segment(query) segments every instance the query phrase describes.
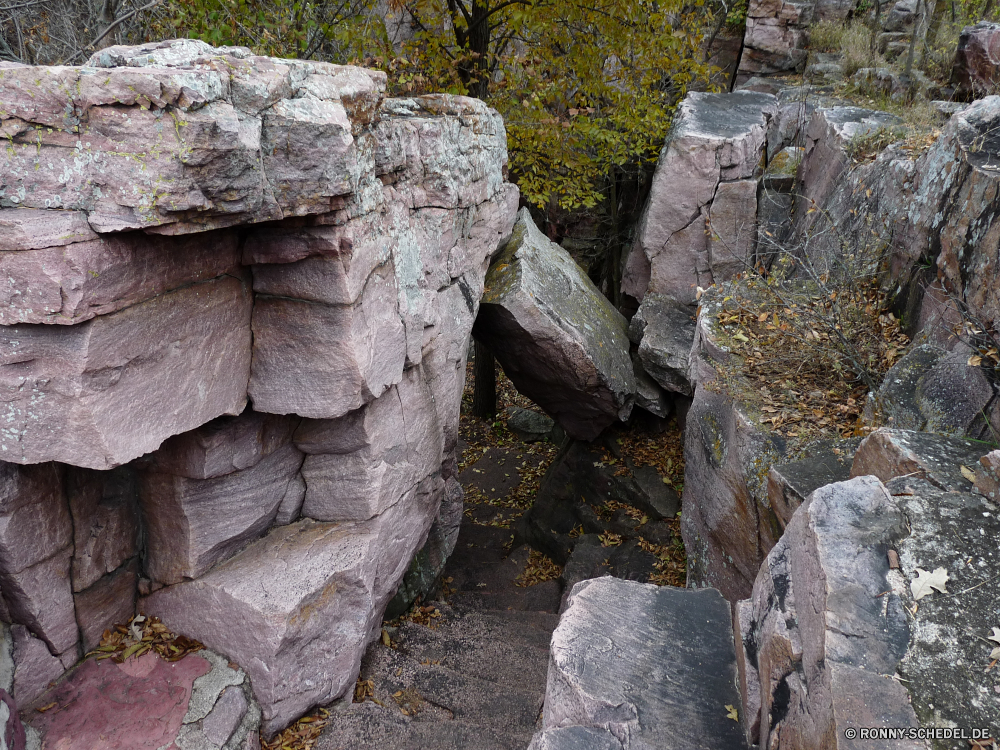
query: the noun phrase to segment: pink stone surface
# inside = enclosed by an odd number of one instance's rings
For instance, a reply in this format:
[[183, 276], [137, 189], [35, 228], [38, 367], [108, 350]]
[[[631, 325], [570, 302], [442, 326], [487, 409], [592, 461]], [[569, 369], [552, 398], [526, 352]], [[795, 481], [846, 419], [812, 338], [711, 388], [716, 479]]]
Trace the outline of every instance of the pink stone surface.
[[233, 231], [223, 230], [189, 237], [170, 239], [140, 232], [129, 232], [67, 245], [20, 252], [0, 252], [0, 325], [23, 323], [74, 324], [124, 308], [189, 283], [207, 280], [235, 270], [238, 264], [237, 234]]
[[105, 629], [117, 624], [128, 622], [135, 615], [135, 605], [137, 593], [138, 565], [135, 559], [117, 570], [99, 579], [88, 588], [75, 594], [74, 598], [76, 617], [79, 625], [83, 649], [86, 653], [98, 645]]
[[72, 563], [73, 591], [78, 592], [91, 586], [103, 576], [116, 570], [127, 560], [138, 554], [139, 525], [138, 480], [135, 470], [130, 466], [102, 472], [88, 469], [68, 468], [66, 476], [66, 490], [72, 515], [74, 549]]
[[27, 706], [46, 690], [50, 681], [56, 680], [64, 671], [64, 666], [57, 657], [52, 655], [44, 642], [34, 637], [24, 626], [16, 624], [12, 626], [13, 656], [15, 666], [12, 691], [15, 699], [22, 706]]
[[165, 438], [193, 428], [223, 414], [239, 414], [245, 405], [250, 353], [251, 292], [241, 279], [226, 277], [178, 289], [132, 307], [73, 326], [17, 325], [0, 328], [0, 458], [17, 463], [36, 463], [53, 460], [89, 468], [108, 469], [155, 449]]
[[58, 708], [31, 717], [30, 725], [42, 734], [44, 749], [75, 750], [154, 750], [174, 746], [173, 741], [181, 727], [195, 679], [209, 672], [211, 664], [194, 653], [176, 662], [166, 662], [152, 652], [119, 665], [109, 660], [87, 660], [61, 683], [43, 697], [44, 702], [57, 702]]
[[68, 507], [63, 492], [62, 467], [51, 463], [29, 466], [21, 466], [0, 462], [0, 576], [14, 574], [51, 556], [71, 544], [73, 530]]
[[97, 239], [97, 234], [89, 227], [85, 212], [36, 209], [11, 209], [0, 214], [0, 251], [20, 251], [38, 248], [49, 248]]

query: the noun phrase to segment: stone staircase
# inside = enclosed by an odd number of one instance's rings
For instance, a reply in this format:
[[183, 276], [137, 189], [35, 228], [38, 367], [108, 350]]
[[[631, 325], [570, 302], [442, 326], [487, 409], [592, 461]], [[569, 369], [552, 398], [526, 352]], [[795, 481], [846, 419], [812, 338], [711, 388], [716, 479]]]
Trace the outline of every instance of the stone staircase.
[[561, 598], [557, 580], [522, 588], [513, 585], [529, 553], [524, 546], [506, 558], [503, 546], [510, 531], [465, 523], [446, 573], [451, 580], [450, 605], [431, 603], [442, 615], [430, 618], [431, 627], [411, 621], [385, 631], [393, 646], [377, 643], [365, 655], [360, 678], [370, 697], [334, 712], [315, 749], [344, 750], [351, 748], [466, 750], [570, 750], [683, 750], [747, 748], [738, 715], [741, 709], [730, 607], [715, 590], [684, 590], [603, 577], [575, 585], [561, 617], [556, 614]]
[[444, 576], [451, 580], [450, 604], [432, 603], [441, 616], [429, 618], [430, 626], [408, 621], [386, 631], [393, 647], [379, 642], [370, 647], [363, 662], [360, 679], [370, 685], [371, 698], [335, 711], [315, 750], [375, 748], [382, 750], [452, 749], [523, 750], [540, 727], [551, 636], [558, 623], [559, 589], [557, 580], [526, 588], [516, 587], [514, 580], [523, 570], [528, 551], [525, 547], [506, 557], [504, 545], [510, 538], [510, 531], [465, 522]]

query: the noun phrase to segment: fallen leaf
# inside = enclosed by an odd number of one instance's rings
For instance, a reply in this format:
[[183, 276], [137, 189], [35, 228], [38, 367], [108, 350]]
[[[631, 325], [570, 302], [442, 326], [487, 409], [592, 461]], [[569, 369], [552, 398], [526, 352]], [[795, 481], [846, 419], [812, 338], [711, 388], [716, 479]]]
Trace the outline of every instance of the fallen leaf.
[[949, 580], [949, 576], [945, 568], [939, 567], [931, 573], [919, 568], [916, 569], [918, 576], [910, 583], [911, 591], [915, 600], [919, 601], [922, 598], [931, 594], [934, 589], [942, 593], [948, 593], [945, 587], [946, 582]]
[[960, 468], [962, 474], [965, 478], [971, 482], [975, 482], [976, 478], [975, 472], [969, 467], [962, 464]]
[[733, 335], [734, 339], [745, 343], [749, 341], [749, 340], [742, 332], [738, 332]]
[[890, 569], [899, 569], [900, 567], [899, 559], [898, 554], [895, 550], [889, 549], [887, 555]]
[[732, 705], [726, 703], [725, 707], [727, 711], [727, 718], [735, 721], [739, 720], [738, 716], [738, 712], [736, 708]]
[[[1000, 644], [1000, 628], [996, 627], [992, 627], [992, 635], [987, 639]], [[989, 659], [1000, 659], [1000, 645], [998, 645], [991, 653]]]
[[383, 628], [381, 632], [381, 640], [383, 644], [387, 647], [391, 647], [391, 640], [389, 634], [387, 630]]

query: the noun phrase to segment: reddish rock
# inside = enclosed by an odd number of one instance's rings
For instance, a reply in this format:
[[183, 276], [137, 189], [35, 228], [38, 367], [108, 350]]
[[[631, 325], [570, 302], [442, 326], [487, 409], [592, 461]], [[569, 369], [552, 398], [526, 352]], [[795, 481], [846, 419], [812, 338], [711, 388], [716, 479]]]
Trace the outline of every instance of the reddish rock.
[[[663, 148], [653, 178], [649, 198], [637, 229], [637, 238], [627, 256], [621, 290], [640, 302], [647, 292], [662, 293], [683, 304], [695, 305], [697, 286], [705, 287], [728, 279], [748, 261], [743, 253], [752, 247], [756, 223], [756, 177], [765, 145], [768, 122], [777, 114], [777, 100], [771, 95], [748, 91], [725, 94], [690, 93], [680, 105], [671, 134]], [[709, 227], [714, 227], [715, 237], [710, 237]]]
[[997, 70], [1000, 65], [1000, 24], [983, 21], [973, 26], [963, 28], [960, 34], [952, 70], [950, 84], [956, 88], [955, 97], [960, 100], [968, 100], [996, 93], [1000, 84], [1000, 75]]
[[220, 417], [194, 430], [168, 439], [152, 454], [142, 461], [150, 471], [195, 479], [212, 479], [250, 468], [276, 450], [290, 442], [292, 432], [298, 422], [297, 418], [259, 413], [247, 408], [241, 415]]
[[277, 414], [293, 413], [312, 418], [332, 418], [340, 416], [379, 396], [401, 377], [405, 356], [404, 330], [398, 309], [399, 295], [391, 263], [376, 270], [369, 279], [358, 303], [352, 306], [336, 306], [290, 298], [257, 297], [253, 311], [254, 352], [249, 392], [257, 410]]
[[250, 352], [250, 296], [248, 287], [238, 279], [227, 277], [175, 290], [138, 305], [70, 327], [21, 324], [0, 328], [0, 399], [6, 404], [0, 423], [0, 458], [17, 463], [35, 463], [54, 460], [88, 468], [111, 469], [157, 447], [166, 437], [191, 429], [221, 414], [238, 414], [245, 404]]
[[103, 576], [114, 571], [129, 559], [138, 554], [139, 526], [138, 478], [133, 467], [121, 467], [105, 472], [84, 469], [70, 468], [67, 472], [66, 488], [73, 520], [74, 548], [72, 566], [73, 591], [78, 592], [91, 586]]
[[794, 0], [751, 0], [748, 6], [742, 54], [739, 61], [738, 82], [756, 75], [769, 75], [799, 70], [805, 66], [807, 55], [808, 28], [814, 17], [814, 3]]
[[72, 650], [74, 654], [79, 635], [75, 616], [70, 574], [72, 548], [68, 547], [43, 561], [17, 572], [3, 574], [0, 579], [10, 614], [14, 622], [27, 626], [32, 632], [45, 641], [51, 651], [60, 656]]
[[962, 470], [963, 466], [969, 472], [988, 451], [988, 445], [983, 442], [908, 430], [895, 430], [882, 428], [866, 437], [859, 446], [851, 467], [851, 477], [874, 476], [884, 482], [896, 477], [906, 476], [920, 478], [941, 489], [956, 491], [969, 491], [973, 482]]
[[301, 472], [307, 486], [302, 515], [322, 521], [363, 521], [381, 513], [397, 501], [420, 480], [439, 469], [442, 461], [442, 435], [432, 397], [419, 369], [408, 371], [401, 383], [370, 404], [337, 420], [305, 421], [296, 433], [296, 444], [308, 453]]
[[186, 284], [211, 279], [228, 272], [237, 273], [238, 257], [236, 232], [221, 231], [173, 240], [132, 232], [56, 247], [19, 252], [0, 252], [0, 325], [23, 323], [42, 323], [70, 325], [125, 308]]
[[70, 546], [73, 541], [73, 527], [64, 493], [62, 467], [51, 463], [29, 466], [0, 463], [0, 577], [13, 575]]
[[975, 480], [974, 484], [975, 490], [996, 504], [1000, 504], [1000, 451], [992, 451], [980, 458], [979, 465], [975, 467]]
[[135, 614], [138, 576], [138, 560], [133, 560], [121, 568], [101, 578], [86, 589], [74, 595], [76, 617], [80, 629], [83, 651], [88, 652], [98, 645], [105, 630], [117, 624], [129, 622]]
[[302, 465], [302, 454], [289, 443], [270, 453], [249, 468], [212, 479], [201, 480], [150, 471], [142, 473], [141, 500], [147, 535], [146, 570], [154, 581], [170, 584], [199, 576], [221, 560], [225, 560], [269, 528], [292, 481]]
[[141, 609], [162, 618], [167, 625], [220, 650], [245, 667], [263, 711], [263, 733], [268, 737], [313, 705], [327, 703], [352, 689], [364, 650], [378, 628], [382, 612], [406, 570], [413, 554], [423, 543], [444, 487], [442, 480], [428, 480], [383, 514], [363, 523], [319, 523], [308, 519], [272, 530], [270, 534], [196, 580], [163, 588], [143, 600]]
[[16, 624], [11, 627], [12, 634], [14, 669], [12, 695], [24, 707], [29, 705], [46, 690], [50, 682], [57, 679], [72, 662], [64, 666], [57, 657], [53, 656], [44, 642], [32, 635], [24, 626]]
[[97, 239], [98, 235], [90, 228], [85, 212], [36, 209], [11, 209], [0, 212], [0, 252], [29, 250], [39, 248], [50, 248]]
[[210, 664], [198, 654], [191, 654], [176, 662], [166, 662], [152, 652], [117, 665], [110, 659], [99, 661], [89, 659], [43, 698], [64, 708], [58, 711], [47, 711], [32, 717], [31, 726], [43, 736], [44, 747], [58, 747], [67, 750], [92, 750], [100, 746], [113, 750], [155, 750], [172, 745], [181, 728], [195, 680], [209, 672]]
[[212, 710], [204, 719], [202, 730], [207, 738], [212, 742], [221, 747], [228, 741], [245, 715], [249, 706], [242, 689], [236, 686], [231, 686], [224, 691]]

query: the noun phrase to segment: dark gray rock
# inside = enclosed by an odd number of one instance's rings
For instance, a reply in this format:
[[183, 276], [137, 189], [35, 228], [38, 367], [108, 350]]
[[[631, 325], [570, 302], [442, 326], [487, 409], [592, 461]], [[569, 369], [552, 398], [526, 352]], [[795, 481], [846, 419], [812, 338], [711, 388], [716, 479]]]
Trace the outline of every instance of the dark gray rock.
[[489, 346], [516, 387], [555, 418], [570, 436], [592, 440], [607, 426], [629, 415], [636, 386], [628, 351], [627, 323], [567, 253], [537, 230], [527, 209], [522, 209], [510, 240], [496, 257], [487, 275], [474, 335]]
[[508, 428], [521, 440], [525, 442], [538, 442], [548, 439], [556, 426], [554, 420], [546, 415], [539, 412], [518, 407], [511, 407], [508, 412], [507, 421]]
[[673, 404], [666, 393], [654, 379], [647, 374], [636, 351], [632, 356], [633, 371], [636, 379], [637, 389], [635, 396], [635, 405], [653, 415], [662, 419], [668, 418], [673, 410]]
[[852, 462], [860, 440], [855, 439], [839, 441], [825, 441], [819, 445], [811, 446], [807, 455], [799, 460], [775, 465], [769, 470], [767, 491], [768, 499], [783, 529], [787, 526], [796, 510], [814, 490], [826, 485], [850, 479]]
[[581, 726], [571, 726], [545, 730], [536, 734], [527, 750], [622, 750], [622, 745], [610, 731]]
[[622, 581], [611, 576], [577, 583], [553, 636], [543, 718], [543, 730], [574, 725], [605, 728], [627, 750], [707, 747], [746, 748], [740, 723], [727, 717], [727, 706], [738, 706], [740, 701], [729, 604], [714, 590], [688, 590]]
[[564, 588], [563, 600], [560, 611], [565, 611], [571, 591], [576, 584], [589, 579], [602, 577], [610, 574], [609, 555], [610, 550], [603, 546], [598, 534], [589, 533], [580, 536], [577, 540], [568, 559], [563, 567], [562, 580]]
[[638, 344], [638, 355], [644, 370], [665, 390], [691, 395], [692, 387], [688, 377], [689, 357], [694, 338], [696, 316], [694, 309], [663, 294], [650, 293], [645, 296], [630, 325], [629, 334], [634, 343]]

